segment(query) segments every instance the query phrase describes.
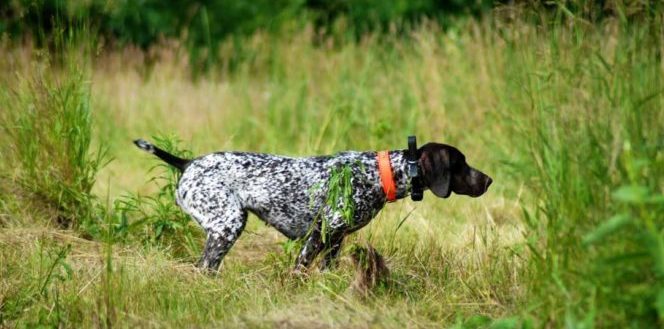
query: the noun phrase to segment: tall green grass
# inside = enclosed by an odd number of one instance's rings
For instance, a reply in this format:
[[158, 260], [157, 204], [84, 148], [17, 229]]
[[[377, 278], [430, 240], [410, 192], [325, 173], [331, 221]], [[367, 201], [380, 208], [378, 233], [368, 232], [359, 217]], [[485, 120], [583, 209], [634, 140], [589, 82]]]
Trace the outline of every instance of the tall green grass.
[[[113, 241], [122, 243], [139, 242], [147, 246], [163, 246], [170, 249], [170, 253], [177, 257], [193, 260], [197, 258], [202, 250], [198, 243], [203, 233], [186, 214], [179, 210], [175, 200], [176, 184], [180, 175], [180, 171], [161, 161], [148, 172], [159, 171], [150, 181], [158, 188], [156, 193], [145, 195], [130, 193], [125, 194], [116, 200], [110, 210], [112, 216], [109, 220], [109, 230]], [[153, 138], [157, 146], [173, 154], [186, 158], [193, 158], [192, 153], [178, 149], [179, 141], [173, 137], [162, 137], [158, 136]]]
[[[431, 23], [413, 29], [408, 36], [367, 34], [358, 42], [320, 36], [310, 29], [279, 36], [258, 33], [244, 39], [243, 50], [251, 55], [231, 69], [223, 62], [205, 77], [192, 82], [184, 52], [166, 48], [149, 75], [142, 75], [142, 61], [131, 61], [137, 52], [102, 54], [92, 62], [90, 77], [49, 65], [17, 67], [0, 62], [19, 78], [3, 75], [1, 118], [8, 143], [1, 143], [4, 176], [0, 262], [0, 325], [126, 326], [385, 327], [529, 328], [534, 327], [658, 327], [664, 320], [663, 170], [664, 83], [662, 13], [655, 11], [638, 20], [617, 17], [592, 24], [566, 10], [533, 16], [509, 6], [488, 19], [443, 31]], [[296, 247], [254, 218], [225, 260], [220, 275], [211, 278], [192, 268], [203, 238], [199, 230], [172, 204], [173, 173], [162, 168], [149, 172], [158, 161], [134, 149], [129, 141], [140, 136], [176, 134], [194, 154], [233, 149], [300, 155], [331, 153], [346, 149], [404, 148], [404, 137], [413, 132], [422, 140], [448, 142], [463, 150], [470, 163], [493, 176], [495, 183], [481, 199], [425, 197], [424, 203], [401, 202], [387, 206], [369, 226], [348, 238], [347, 244], [370, 243], [385, 255], [392, 274], [388, 284], [376, 288], [367, 300], [350, 293], [353, 271], [346, 256], [334, 272], [312, 272], [306, 280], [289, 276]], [[77, 223], [94, 220], [97, 228], [62, 232], [40, 224], [41, 218], [57, 218], [57, 213]], [[99, 171], [103, 152], [90, 152], [91, 145], [106, 145], [115, 160]], [[234, 51], [231, 41], [220, 48], [221, 55]], [[161, 145], [174, 150], [181, 148], [169, 138]], [[40, 202], [39, 192], [52, 196]]]
[[73, 66], [65, 68], [64, 72], [54, 69], [47, 58], [35, 63], [29, 76], [18, 75], [14, 81], [3, 86], [0, 96], [0, 126], [4, 139], [0, 151], [3, 157], [2, 181], [12, 187], [2, 194], [3, 204], [14, 208], [20, 213], [27, 207], [52, 219], [61, 227], [77, 227], [96, 220], [94, 197], [91, 192], [99, 169], [107, 163], [104, 146], [92, 151], [92, 112], [90, 106], [90, 81], [83, 68]]
[[[661, 200], [664, 162], [661, 133], [664, 127], [664, 85], [662, 81], [662, 13], [640, 23], [617, 21], [597, 26], [587, 26], [574, 20], [558, 16], [554, 19], [555, 29], [527, 29], [522, 36], [507, 30], [511, 62], [522, 63], [510, 69], [506, 94], [500, 104], [514, 119], [515, 146], [519, 147], [518, 169], [536, 196], [535, 204], [524, 207], [524, 221], [528, 228], [526, 238], [531, 251], [528, 285], [531, 306], [550, 323], [589, 327], [628, 323], [637, 327], [649, 327], [662, 320], [664, 312], [661, 305], [662, 283], [661, 266], [664, 254], [661, 216], [664, 205]], [[564, 23], [576, 23], [569, 28]], [[520, 95], [513, 99], [515, 90]]]

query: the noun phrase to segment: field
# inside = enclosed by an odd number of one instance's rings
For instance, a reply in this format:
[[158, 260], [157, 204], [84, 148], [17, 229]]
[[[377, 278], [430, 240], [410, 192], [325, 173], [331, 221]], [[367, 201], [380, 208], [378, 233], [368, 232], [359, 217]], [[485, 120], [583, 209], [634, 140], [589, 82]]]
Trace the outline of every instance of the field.
[[[446, 30], [426, 22], [405, 33], [367, 33], [356, 39], [339, 34], [322, 35], [309, 25], [277, 35], [259, 32], [242, 38], [242, 60], [222, 61], [205, 74], [193, 76], [184, 45], [169, 40], [146, 51], [130, 47], [108, 50], [86, 29], [62, 34], [51, 51], [4, 39], [0, 49], [0, 297], [0, 327], [216, 327], [355, 328], [378, 327], [531, 328], [657, 328], [664, 324], [664, 21], [661, 11], [644, 20], [608, 19], [596, 25], [559, 14], [532, 18], [509, 6], [484, 19], [466, 21]], [[470, 163], [495, 179], [488, 193], [477, 200], [457, 195], [443, 201], [427, 192], [421, 204], [406, 199], [386, 206], [376, 219], [346, 240], [340, 267], [327, 273], [312, 269], [307, 277], [293, 277], [290, 272], [298, 247], [254, 216], [214, 277], [194, 268], [204, 241], [203, 233], [173, 203], [174, 173], [134, 147], [131, 141], [141, 136], [174, 151], [197, 155], [220, 150], [242, 150], [301, 156], [333, 153], [345, 150], [404, 149], [409, 134], [416, 134], [420, 142], [435, 141], [458, 146]], [[386, 257], [391, 279], [363, 298], [351, 288], [356, 273], [347, 253], [354, 244], [370, 243]], [[232, 41], [220, 45], [221, 58], [240, 51]]]

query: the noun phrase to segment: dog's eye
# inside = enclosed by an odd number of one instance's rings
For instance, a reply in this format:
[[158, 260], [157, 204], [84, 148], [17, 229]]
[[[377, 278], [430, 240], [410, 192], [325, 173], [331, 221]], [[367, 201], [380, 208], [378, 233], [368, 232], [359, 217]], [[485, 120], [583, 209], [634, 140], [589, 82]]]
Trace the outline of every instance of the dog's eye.
[[467, 166], [464, 160], [458, 160], [453, 162], [451, 167], [453, 171], [460, 171], [464, 169]]

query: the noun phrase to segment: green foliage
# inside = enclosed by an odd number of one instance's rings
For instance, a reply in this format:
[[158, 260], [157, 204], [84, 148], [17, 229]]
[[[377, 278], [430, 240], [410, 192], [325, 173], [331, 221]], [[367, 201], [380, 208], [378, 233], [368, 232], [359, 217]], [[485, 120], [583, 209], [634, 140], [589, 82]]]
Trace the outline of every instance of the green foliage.
[[[72, 279], [73, 270], [66, 260], [71, 250], [71, 245], [67, 245], [56, 248], [45, 250], [44, 245], [39, 245], [39, 255], [38, 260], [34, 266], [36, 272], [22, 282], [26, 286], [19, 286], [1, 299], [0, 308], [0, 324], [20, 317], [27, 307], [40, 303], [52, 304], [52, 309], [39, 307], [37, 316], [25, 325], [32, 327], [39, 326], [55, 326], [62, 325], [64, 314], [67, 310], [63, 307], [57, 286]], [[10, 269], [10, 276], [16, 274]]]
[[185, 42], [195, 71], [206, 69], [218, 61], [218, 52], [221, 42], [230, 37], [235, 38], [236, 56], [243, 57], [238, 37], [249, 35], [258, 31], [278, 32], [293, 23], [306, 23], [308, 19], [314, 19], [319, 29], [334, 30], [337, 21], [344, 20], [351, 25], [338, 32], [359, 36], [363, 33], [375, 30], [386, 30], [390, 24], [407, 25], [416, 23], [427, 17], [446, 21], [455, 16], [472, 14], [477, 15], [491, 7], [491, 1], [484, 0], [471, 2], [455, 0], [437, 1], [429, 0], [407, 1], [379, 1], [375, 0], [349, 1], [264, 0], [248, 1], [207, 0], [197, 1], [176, 0], [172, 1], [148, 0], [140, 1], [116, 0], [112, 1], [98, 0], [75, 2], [60, 0], [13, 0], [0, 3], [0, 35], [6, 33], [15, 38], [22, 37], [33, 37], [41, 47], [49, 45], [58, 27], [87, 26], [96, 31], [110, 43], [124, 45], [130, 44], [139, 46], [145, 49], [167, 39], [177, 39]]
[[[136, 78], [133, 69], [107, 69], [99, 62], [95, 83], [101, 93], [91, 96], [87, 74], [47, 64], [46, 58], [36, 54], [28, 68], [14, 68], [12, 49], [3, 49], [2, 68], [0, 99], [1, 157], [0, 220], [0, 326], [136, 326], [363, 327], [452, 326], [456, 328], [613, 327], [660, 328], [664, 320], [664, 201], [662, 39], [663, 16], [657, 4], [607, 2], [602, 12], [592, 11], [600, 2], [557, 1], [529, 7], [504, 7], [493, 18], [443, 31], [432, 25], [415, 27], [411, 38], [369, 33], [359, 43], [349, 37], [332, 46], [318, 44], [309, 31], [236, 38], [252, 56], [238, 59], [237, 70], [193, 83], [171, 62], [161, 63], [158, 77]], [[392, 279], [367, 301], [345, 294], [354, 272], [343, 257], [338, 269], [296, 280], [288, 274], [299, 249], [299, 242], [284, 241], [254, 218], [226, 259], [221, 276], [205, 277], [191, 267], [203, 241], [202, 231], [173, 203], [176, 172], [160, 167], [144, 192], [115, 197], [96, 178], [104, 160], [104, 148], [95, 148], [90, 136], [98, 136], [99, 144], [109, 142], [105, 133], [95, 134], [90, 118], [93, 101], [105, 104], [103, 125], [112, 127], [114, 143], [133, 150], [128, 136], [171, 130], [192, 140], [196, 150], [238, 149], [290, 154], [328, 154], [343, 149], [381, 149], [403, 144], [403, 137], [415, 131], [421, 139], [460, 145], [471, 163], [490, 173], [496, 182], [482, 199], [426, 199], [421, 204], [403, 202], [388, 206], [371, 225], [349, 238], [347, 244], [367, 239], [386, 255]], [[116, 150], [112, 177], [133, 189], [146, 179], [145, 153]], [[198, 10], [191, 22], [209, 27], [191, 43], [213, 46], [215, 11], [210, 4]], [[333, 177], [335, 200], [351, 196], [349, 173], [342, 168]], [[357, 16], [396, 17], [408, 10], [378, 5]], [[78, 230], [56, 230], [39, 224], [41, 219], [63, 219]], [[181, 155], [177, 139], [155, 138], [160, 146]], [[155, 25], [172, 24], [175, 38], [179, 35], [177, 22], [154, 17]], [[61, 56], [62, 63], [78, 63], [73, 57]], [[343, 6], [338, 17], [352, 17]], [[109, 196], [105, 206], [94, 195]], [[339, 211], [352, 215], [352, 209], [341, 205]], [[147, 44], [155, 30], [145, 29]]]
[[433, 1], [429, 0], [417, 0], [413, 1], [403, 0], [390, 1], [372, 0], [347, 1], [339, 0], [311, 0], [306, 3], [317, 19], [319, 26], [328, 28], [339, 19], [343, 17], [351, 29], [360, 36], [367, 32], [378, 30], [388, 31], [391, 24], [403, 24], [407, 25], [420, 23], [424, 18], [438, 21], [445, 25], [454, 16], [478, 16], [492, 8], [492, 1], [482, 0], [474, 1], [452, 0]]
[[624, 21], [617, 26], [616, 44], [607, 49], [599, 40], [601, 26], [574, 25], [570, 29], [562, 25], [570, 19], [566, 11], [559, 11], [552, 19], [553, 29], [534, 32], [526, 38], [548, 39], [549, 44], [540, 45], [552, 56], [543, 61], [509, 38], [513, 61], [523, 63], [511, 71], [509, 90], [521, 90], [519, 94], [506, 94], [502, 106], [509, 109], [517, 124], [513, 128], [520, 148], [522, 177], [536, 192], [537, 202], [525, 211], [528, 245], [532, 252], [529, 285], [533, 303], [542, 303], [536, 308], [547, 313], [546, 318], [557, 323], [563, 313], [568, 326], [594, 327], [619, 322], [645, 328], [658, 318], [655, 301], [663, 283], [657, 264], [661, 263], [663, 230], [661, 218], [664, 157], [662, 153], [660, 132], [664, 129], [662, 111], [664, 100], [661, 72], [662, 13], [638, 23]]
[[[199, 256], [200, 248], [196, 240], [201, 235], [200, 228], [176, 205], [175, 194], [180, 174], [178, 170], [159, 160], [150, 171], [157, 170], [162, 173], [150, 179], [150, 183], [155, 184], [157, 192], [151, 195], [144, 196], [137, 194], [126, 194], [115, 201], [111, 210], [110, 233], [114, 241], [126, 243], [136, 239], [146, 246], [162, 246], [172, 248], [174, 256], [193, 259]], [[164, 137], [154, 136], [155, 145], [173, 154], [186, 158], [192, 158], [191, 152], [179, 148], [180, 141], [175, 137]]]
[[105, 150], [101, 145], [92, 153], [92, 127], [89, 83], [81, 70], [75, 67], [70, 68], [63, 78], [51, 74], [48, 62], [43, 62], [35, 68], [35, 75], [21, 78], [13, 85], [9, 86], [0, 93], [0, 129], [6, 141], [0, 145], [0, 152], [3, 156], [3, 162], [0, 166], [4, 169], [2, 179], [16, 187], [12, 194], [3, 193], [0, 197], [6, 205], [20, 207], [23, 202], [31, 203], [38, 211], [45, 210], [63, 227], [75, 227], [88, 225], [95, 220], [95, 197], [91, 192], [97, 173], [107, 162]]
[[[326, 186], [327, 190], [326, 200], [325, 204], [331, 211], [331, 213], [340, 215], [342, 220], [350, 226], [353, 225], [355, 205], [353, 201], [353, 185], [351, 181], [353, 177], [352, 166], [347, 164], [344, 164], [334, 168], [331, 172]], [[322, 232], [323, 237], [326, 237], [325, 231], [325, 220], [323, 220], [323, 228]]]
[[319, 23], [328, 26], [341, 17], [346, 17], [352, 26], [361, 32], [371, 31], [378, 27], [385, 27], [392, 22], [406, 21], [415, 22], [425, 16], [432, 18], [459, 15], [478, 14], [491, 8], [491, 2], [484, 0], [471, 2], [456, 0], [435, 1], [429, 0], [407, 1], [381, 1], [373, 0], [351, 1], [286, 0], [272, 1], [222, 1], [218, 0], [188, 1], [179, 0], [171, 1], [148, 0], [139, 2], [123, 0], [109, 1], [93, 0], [79, 3], [60, 0], [12, 0], [0, 5], [0, 14], [4, 23], [0, 27], [0, 33], [7, 32], [13, 35], [28, 34], [40, 34], [40, 28], [48, 33], [54, 26], [53, 18], [60, 16], [66, 23], [87, 19], [95, 24], [102, 33], [122, 41], [146, 47], [158, 41], [160, 37], [179, 38], [185, 33], [188, 40], [198, 46], [209, 46], [230, 35], [250, 34], [258, 30], [273, 30], [303, 14], [309, 13], [318, 18]]

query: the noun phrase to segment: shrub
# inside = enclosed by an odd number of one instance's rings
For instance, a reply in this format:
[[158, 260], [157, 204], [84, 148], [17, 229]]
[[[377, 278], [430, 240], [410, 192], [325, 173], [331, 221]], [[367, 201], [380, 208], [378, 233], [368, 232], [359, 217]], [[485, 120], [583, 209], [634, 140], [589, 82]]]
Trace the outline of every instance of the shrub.
[[50, 70], [47, 61], [41, 61], [33, 76], [21, 79], [11, 86], [7, 86], [0, 95], [0, 130], [6, 139], [0, 146], [0, 152], [3, 156], [3, 161], [0, 165], [3, 169], [3, 178], [12, 187], [12, 193], [3, 193], [0, 197], [7, 208], [13, 206], [20, 207], [18, 200], [27, 201], [35, 211], [46, 211], [61, 227], [77, 227], [94, 221], [95, 206], [91, 192], [98, 171], [107, 161], [105, 149], [101, 145], [92, 153], [92, 128], [89, 83], [81, 69], [73, 67], [63, 74], [57, 74]]
[[[501, 105], [514, 120], [511, 128], [521, 157], [518, 178], [532, 188], [536, 196], [536, 203], [524, 209], [527, 245], [531, 250], [528, 286], [530, 303], [536, 307], [543, 321], [574, 326], [609, 326], [616, 323], [631, 323], [636, 327], [646, 327], [664, 318], [662, 268], [664, 251], [663, 222], [656, 219], [664, 210], [662, 199], [662, 181], [664, 166], [662, 143], [664, 94], [661, 76], [662, 13], [642, 22], [616, 21], [597, 26], [577, 24], [579, 17], [567, 17], [563, 10], [546, 22], [554, 26], [550, 29], [504, 30], [509, 47], [509, 62], [521, 64], [510, 67]], [[540, 51], [550, 54], [543, 59], [521, 47], [525, 44], [539, 44]], [[602, 29], [615, 29], [615, 44], [605, 44]]]
[[[145, 246], [166, 246], [173, 249], [173, 255], [177, 257], [194, 258], [200, 256], [200, 249], [198, 241], [202, 234], [202, 230], [178, 207], [175, 198], [175, 192], [180, 174], [179, 170], [157, 159], [158, 163], [150, 171], [158, 170], [159, 174], [150, 179], [157, 187], [157, 192], [151, 195], [127, 194], [115, 201], [112, 210], [110, 231], [115, 241], [126, 241], [137, 240]], [[170, 153], [186, 158], [191, 158], [191, 152], [179, 148], [180, 141], [174, 137], [152, 137], [156, 145]]]

